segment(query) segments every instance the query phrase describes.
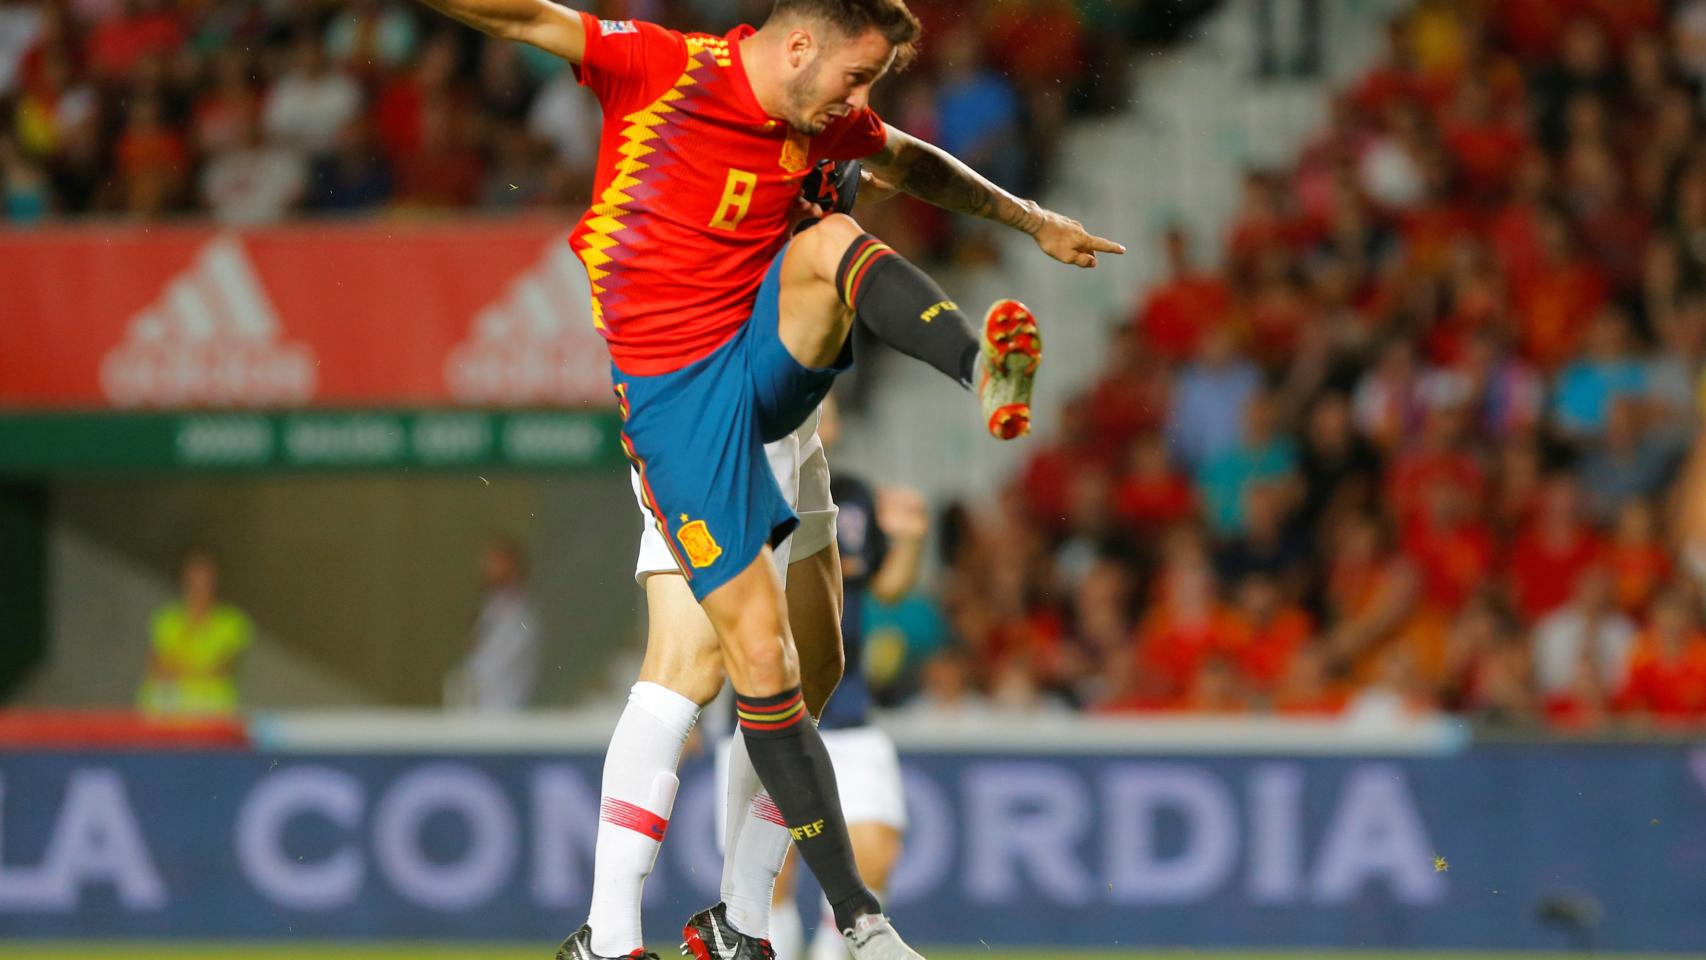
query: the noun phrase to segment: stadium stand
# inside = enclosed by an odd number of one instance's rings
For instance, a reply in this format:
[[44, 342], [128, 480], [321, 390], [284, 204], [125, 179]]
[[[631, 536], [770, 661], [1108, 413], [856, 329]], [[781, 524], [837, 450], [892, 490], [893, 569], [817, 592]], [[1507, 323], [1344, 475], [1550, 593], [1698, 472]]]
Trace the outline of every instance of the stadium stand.
[[943, 611], [961, 650], [947, 655], [999, 702], [1051, 702], [1100, 711], [1343, 712], [1370, 718], [1451, 710], [1505, 723], [1594, 730], [1608, 723], [1697, 724], [1706, 718], [1706, 636], [1665, 524], [1676, 468], [1699, 419], [1706, 287], [1696, 238], [1706, 217], [1706, 158], [1700, 137], [1703, 4], [1428, 0], [1392, 22], [1388, 56], [1333, 98], [1328, 124], [1286, 168], [1251, 170], [1216, 270], [1197, 267], [1185, 232], [1164, 233], [1166, 277], [1145, 291], [1111, 344], [1102, 378], [1070, 403], [1063, 432], [1034, 453], [998, 503], [958, 513]]

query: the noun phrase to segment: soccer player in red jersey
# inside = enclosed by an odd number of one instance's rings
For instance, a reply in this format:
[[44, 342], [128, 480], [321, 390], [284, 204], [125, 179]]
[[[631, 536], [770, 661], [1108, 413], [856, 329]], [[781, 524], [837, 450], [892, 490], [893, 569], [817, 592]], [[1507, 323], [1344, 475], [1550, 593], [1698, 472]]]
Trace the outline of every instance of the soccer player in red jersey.
[[[1029, 431], [1031, 386], [1042, 349], [1035, 318], [1016, 301], [997, 301], [979, 332], [933, 280], [839, 213], [789, 241], [790, 214], [804, 178], [818, 161], [862, 158], [879, 180], [925, 200], [1022, 229], [1051, 257], [1084, 268], [1123, 247], [1085, 232], [1080, 223], [1004, 192], [947, 154], [883, 123], [868, 107], [871, 84], [912, 53], [920, 27], [902, 0], [780, 0], [762, 28], [741, 27], [723, 37], [681, 33], [638, 21], [602, 21], [543, 0], [424, 0], [430, 5], [489, 34], [527, 42], [570, 61], [606, 113], [594, 202], [569, 239], [590, 275], [594, 318], [609, 345], [627, 449], [647, 511], [718, 638], [722, 669], [733, 683], [746, 754], [794, 844], [826, 892], [855, 958], [914, 958], [854, 869], [829, 759], [809, 714], [785, 594], [771, 555], [799, 523], [764, 459], [764, 444], [793, 435], [851, 360], [848, 345], [853, 322], [977, 392], [990, 432], [1007, 440]], [[615, 796], [607, 760], [605, 825], [661, 841], [674, 797], [673, 772]], [[690, 725], [695, 698], [658, 684], [639, 684], [624, 714], [647, 713], [661, 741]], [[563, 944], [563, 957], [644, 956], [641, 948], [583, 928]], [[729, 945], [713, 915], [708, 945], [690, 923], [687, 940], [697, 956], [733, 960], [748, 944]], [[745, 956], [764, 956], [761, 940]]]

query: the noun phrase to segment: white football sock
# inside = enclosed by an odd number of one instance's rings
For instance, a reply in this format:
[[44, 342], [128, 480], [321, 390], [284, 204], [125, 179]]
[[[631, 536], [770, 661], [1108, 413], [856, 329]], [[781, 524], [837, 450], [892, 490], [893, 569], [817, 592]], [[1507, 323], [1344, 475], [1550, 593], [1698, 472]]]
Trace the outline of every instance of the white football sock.
[[645, 880], [653, 870], [673, 806], [679, 782], [676, 773], [683, 749], [700, 710], [697, 704], [660, 684], [636, 682], [610, 741], [603, 771], [601, 813], [597, 834], [590, 919], [592, 952], [605, 957], [624, 957], [642, 947], [641, 900]]
[[769, 938], [771, 906], [775, 883], [792, 840], [780, 812], [768, 793], [764, 792], [748, 756], [744, 737], [736, 733], [730, 753], [727, 822], [727, 842], [721, 893], [729, 921], [739, 933], [762, 939]]
[[777, 960], [804, 960], [805, 945], [803, 923], [795, 900], [791, 897], [774, 903], [770, 918], [770, 940]]
[[847, 960], [848, 952], [840, 932], [837, 927], [832, 908], [826, 899], [820, 899], [821, 910], [819, 922], [813, 937], [809, 958], [802, 960]]

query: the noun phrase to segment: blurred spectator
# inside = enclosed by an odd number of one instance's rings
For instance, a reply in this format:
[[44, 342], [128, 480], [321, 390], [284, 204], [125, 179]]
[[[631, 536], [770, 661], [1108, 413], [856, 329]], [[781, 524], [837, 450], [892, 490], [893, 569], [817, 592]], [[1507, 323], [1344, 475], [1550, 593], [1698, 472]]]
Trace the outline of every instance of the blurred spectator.
[[467, 655], [446, 680], [445, 690], [447, 706], [481, 713], [508, 713], [525, 710], [532, 705], [540, 666], [541, 640], [539, 622], [526, 594], [526, 559], [519, 544], [504, 538], [494, 539], [486, 548], [480, 560], [484, 594]]
[[353, 0], [330, 21], [325, 34], [324, 46], [328, 56], [348, 69], [359, 72], [382, 72], [394, 69], [408, 62], [416, 51], [418, 26], [410, 9], [402, 4], [377, 0]]
[[117, 142], [116, 155], [123, 210], [144, 217], [157, 217], [176, 208], [184, 196], [189, 174], [190, 160], [188, 148], [182, 136], [165, 122], [160, 101], [153, 97], [142, 97], [132, 102], [127, 123]]
[[[1273, 396], [1256, 392], [1244, 409], [1244, 435], [1236, 445], [1213, 452], [1203, 459], [1196, 475], [1210, 529], [1216, 534], [1230, 537], [1244, 532], [1250, 491], [1260, 484], [1288, 484], [1297, 475], [1297, 448], [1280, 428], [1280, 410]], [[1275, 505], [1274, 516], [1281, 512], [1280, 506]]]
[[321, 155], [333, 150], [339, 131], [362, 109], [362, 90], [353, 78], [328, 61], [317, 37], [304, 32], [291, 47], [292, 67], [274, 83], [267, 96], [264, 108], [264, 128], [268, 137], [283, 145], [296, 148], [310, 155]]
[[986, 64], [981, 38], [970, 23], [961, 25], [939, 39], [935, 55], [943, 69], [936, 88], [936, 143], [987, 175], [996, 183], [1016, 189], [1022, 169], [1023, 155], [1009, 147], [1017, 135], [1020, 106], [1010, 82]]
[[1226, 322], [1231, 303], [1226, 285], [1212, 274], [1200, 271], [1193, 264], [1188, 233], [1181, 227], [1172, 226], [1164, 234], [1165, 255], [1169, 270], [1166, 280], [1150, 292], [1134, 317], [1135, 330], [1147, 349], [1167, 361], [1176, 363], [1196, 357], [1199, 343], [1205, 331]]
[[169, 0], [125, 0], [119, 15], [100, 19], [89, 34], [86, 55], [88, 63], [98, 77], [116, 80], [130, 73], [143, 58], [166, 58], [181, 46], [185, 38], [183, 24]]
[[1591, 514], [1600, 524], [1608, 524], [1628, 501], [1653, 497], [1669, 477], [1675, 464], [1674, 452], [1664, 437], [1649, 432], [1642, 422], [1642, 405], [1638, 398], [1627, 397], [1613, 402], [1602, 437], [1582, 456], [1579, 471]]
[[25, 156], [10, 137], [0, 134], [0, 212], [9, 223], [26, 225], [38, 222], [52, 213], [51, 183], [45, 171]]
[[140, 709], [156, 715], [216, 715], [236, 713], [239, 707], [239, 677], [241, 658], [252, 643], [254, 628], [249, 618], [236, 607], [219, 599], [219, 560], [209, 548], [194, 547], [186, 551], [180, 565], [180, 599], [158, 610], [153, 617], [147, 666], [137, 699]]
[[203, 170], [201, 181], [201, 196], [216, 220], [229, 225], [255, 225], [279, 221], [302, 201], [307, 185], [307, 174], [302, 156], [296, 151], [263, 142], [252, 118], [245, 118], [238, 123], [237, 142], [214, 155]]
[[907, 703], [906, 714], [934, 722], [960, 720], [976, 720], [988, 714], [989, 706], [974, 686], [968, 653], [959, 648], [950, 646], [941, 650], [925, 661], [921, 670], [919, 692]]
[[1578, 580], [1601, 559], [1602, 540], [1581, 513], [1579, 490], [1573, 478], [1560, 475], [1549, 480], [1541, 494], [1536, 518], [1516, 537], [1509, 561], [1512, 597], [1519, 612], [1532, 623], [1562, 605], [1577, 593]]
[[15, 90], [24, 58], [34, 46], [44, 30], [45, 18], [41, 9], [35, 3], [0, 3], [0, 97], [5, 97]]
[[1217, 327], [1203, 335], [1196, 362], [1181, 371], [1175, 383], [1172, 410], [1167, 427], [1169, 441], [1176, 460], [1187, 469], [1196, 471], [1219, 455], [1238, 449], [1249, 428], [1248, 408], [1261, 387], [1260, 374], [1254, 365], [1239, 357], [1232, 331]]
[[1584, 355], [1566, 366], [1559, 374], [1555, 388], [1553, 415], [1557, 428], [1568, 438], [1579, 441], [1592, 441], [1603, 433], [1614, 402], [1624, 396], [1638, 397], [1646, 391], [1645, 367], [1632, 355], [1627, 317], [1615, 307], [1605, 307], [1595, 317], [1586, 340]]
[[1591, 663], [1599, 691], [1619, 689], [1626, 680], [1631, 649], [1637, 626], [1614, 606], [1609, 578], [1603, 568], [1596, 567], [1579, 576], [1570, 602], [1541, 620], [1535, 628], [1535, 671], [1539, 689], [1546, 695], [1566, 694], [1579, 691], [1578, 667], [1583, 661]]
[[314, 160], [307, 203], [309, 209], [332, 212], [345, 212], [376, 208], [388, 202], [393, 191], [393, 178], [365, 119], [358, 118], [349, 122], [339, 133], [335, 151]]
[[1701, 632], [1689, 597], [1680, 590], [1670, 590], [1659, 596], [1652, 606], [1649, 625], [1636, 637], [1630, 657], [1627, 678], [1616, 699], [1619, 711], [1635, 713], [1660, 723], [1674, 725], [1706, 720], [1706, 635]]
[[1618, 511], [1612, 540], [1607, 551], [1606, 565], [1613, 581], [1615, 600], [1621, 610], [1633, 617], [1642, 615], [1657, 592], [1668, 580], [1674, 568], [1669, 552], [1658, 536], [1655, 510], [1650, 502], [1643, 500], [1631, 500], [1622, 504]]
[[422, 110], [419, 146], [404, 155], [397, 164], [397, 190], [394, 199], [399, 205], [426, 208], [464, 206], [472, 203], [478, 194], [483, 172], [480, 155], [461, 139], [454, 116], [444, 101], [431, 101]]

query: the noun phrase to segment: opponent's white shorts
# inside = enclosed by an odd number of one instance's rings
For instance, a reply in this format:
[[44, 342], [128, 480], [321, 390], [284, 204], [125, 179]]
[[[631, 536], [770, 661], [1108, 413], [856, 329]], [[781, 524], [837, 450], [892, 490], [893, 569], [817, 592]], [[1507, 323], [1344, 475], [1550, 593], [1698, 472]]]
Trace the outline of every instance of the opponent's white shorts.
[[[799, 518], [799, 524], [791, 535], [774, 550], [774, 560], [784, 582], [789, 564], [808, 558], [830, 546], [835, 541], [837, 510], [830, 493], [830, 476], [826, 457], [817, 429], [821, 414], [820, 409], [814, 411], [793, 434], [765, 446], [766, 456], [784, 497]], [[640, 546], [635, 578], [642, 586], [647, 576], [657, 573], [678, 573], [679, 568], [669, 547], [644, 504], [638, 472], [631, 469], [631, 486], [645, 521]]]
[[[908, 825], [902, 774], [896, 748], [889, 734], [874, 726], [819, 731], [832, 761], [845, 822], [850, 826], [865, 823], [878, 823], [904, 832]], [[716, 761], [717, 791], [717, 820], [719, 835], [726, 820], [728, 766], [730, 753], [730, 739], [725, 737], [720, 740]]]

